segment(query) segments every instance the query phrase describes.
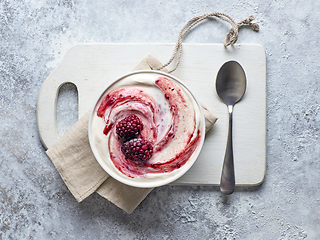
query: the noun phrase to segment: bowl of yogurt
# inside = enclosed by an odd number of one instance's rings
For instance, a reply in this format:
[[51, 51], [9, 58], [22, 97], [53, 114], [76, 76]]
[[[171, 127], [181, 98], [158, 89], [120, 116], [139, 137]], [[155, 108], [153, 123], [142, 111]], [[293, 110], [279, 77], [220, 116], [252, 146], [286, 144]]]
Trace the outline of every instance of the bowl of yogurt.
[[174, 76], [158, 71], [146, 70], [133, 72], [120, 77], [114, 81], [103, 90], [93, 106], [89, 120], [88, 130], [90, 146], [95, 157], [103, 169], [113, 178], [125, 184], [136, 187], [147, 188], [162, 186], [177, 180], [191, 168], [198, 156], [204, 143], [205, 131], [205, 121], [202, 107], [187, 86]]

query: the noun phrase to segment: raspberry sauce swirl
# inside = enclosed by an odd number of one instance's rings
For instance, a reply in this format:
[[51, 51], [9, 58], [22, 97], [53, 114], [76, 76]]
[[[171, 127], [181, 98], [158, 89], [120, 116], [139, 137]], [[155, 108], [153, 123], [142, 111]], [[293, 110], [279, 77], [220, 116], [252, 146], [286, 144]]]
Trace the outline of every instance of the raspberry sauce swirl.
[[[101, 98], [95, 110], [95, 120], [92, 124], [100, 120], [96, 127], [92, 126], [95, 131], [100, 131], [99, 137], [96, 138], [96, 147], [108, 153], [103, 156], [109, 158], [116, 169], [129, 178], [145, 178], [149, 176], [166, 173], [170, 173], [180, 168], [186, 164], [200, 144], [203, 133], [201, 126], [200, 114], [196, 103], [192, 97], [183, 86], [175, 82], [164, 76], [151, 74], [146, 77], [140, 78], [127, 77], [128, 79], [112, 89]], [[139, 117], [143, 127], [138, 137], [146, 140], [152, 144], [153, 148], [153, 153], [150, 159], [146, 161], [136, 161], [126, 158], [120, 148], [124, 143], [119, 137], [116, 132], [116, 123], [133, 114]]]

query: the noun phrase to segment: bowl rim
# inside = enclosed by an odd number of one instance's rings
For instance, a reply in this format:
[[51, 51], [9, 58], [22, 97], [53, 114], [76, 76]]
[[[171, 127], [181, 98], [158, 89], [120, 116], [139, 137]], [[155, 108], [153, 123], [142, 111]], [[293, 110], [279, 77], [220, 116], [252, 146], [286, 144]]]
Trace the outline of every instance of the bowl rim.
[[[133, 187], [146, 188], [151, 188], [166, 185], [175, 181], [181, 177], [188, 172], [190, 168], [194, 165], [202, 149], [204, 143], [205, 137], [205, 119], [202, 106], [196, 97], [189, 88], [186, 84], [176, 77], [168, 73], [160, 71], [154, 70], [139, 70], [137, 71], [133, 71], [129, 73], [123, 75], [110, 82], [103, 90], [98, 96], [94, 103], [92, 108], [91, 108], [88, 125], [88, 132], [89, 144], [93, 154], [95, 158], [99, 164], [104, 170], [107, 173], [116, 180], [122, 183]], [[95, 110], [97, 105], [100, 100], [105, 94], [111, 86], [125, 78], [126, 78], [132, 75], [143, 74], [145, 73], [162, 75], [168, 78], [176, 81], [184, 87], [191, 95], [199, 108], [201, 120], [202, 121], [201, 128], [202, 133], [199, 145], [195, 151], [192, 156], [191, 163], [188, 159], [189, 165], [183, 165], [180, 169], [179, 167], [180, 172], [176, 174], [173, 178], [163, 178], [157, 181], [149, 181], [145, 182], [139, 181], [135, 181], [128, 177], [127, 177], [123, 174], [124, 178], [119, 177], [119, 175], [115, 174], [104, 164], [102, 160], [96, 152], [96, 150], [93, 145], [93, 139], [91, 127], [92, 125], [93, 114], [95, 114]], [[107, 161], [111, 161], [110, 157]], [[171, 174], [169, 173], [162, 173], [165, 174]]]

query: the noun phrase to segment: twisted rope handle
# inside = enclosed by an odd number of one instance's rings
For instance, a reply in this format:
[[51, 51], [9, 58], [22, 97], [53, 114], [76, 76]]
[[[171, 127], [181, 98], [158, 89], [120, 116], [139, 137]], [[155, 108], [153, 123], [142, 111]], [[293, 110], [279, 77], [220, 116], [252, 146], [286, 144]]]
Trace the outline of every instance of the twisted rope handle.
[[243, 25], [247, 25], [251, 27], [254, 31], [259, 31], [259, 25], [256, 23], [252, 23], [255, 17], [251, 16], [237, 23], [228, 15], [223, 13], [218, 12], [214, 12], [214, 13], [205, 14], [200, 16], [195, 17], [188, 21], [182, 29], [179, 34], [179, 37], [174, 49], [174, 52], [170, 60], [165, 64], [158, 68], [153, 70], [160, 70], [166, 67], [173, 62], [173, 61], [177, 54], [178, 52], [178, 56], [176, 64], [174, 68], [167, 72], [171, 73], [176, 70], [180, 62], [182, 51], [182, 40], [185, 35], [190, 31], [190, 29], [202, 21], [210, 17], [216, 17], [220, 19], [230, 23], [231, 24], [231, 28], [228, 33], [225, 37], [224, 42], [224, 46], [227, 47], [227, 46], [235, 44], [238, 38], [238, 35], [239, 27]]

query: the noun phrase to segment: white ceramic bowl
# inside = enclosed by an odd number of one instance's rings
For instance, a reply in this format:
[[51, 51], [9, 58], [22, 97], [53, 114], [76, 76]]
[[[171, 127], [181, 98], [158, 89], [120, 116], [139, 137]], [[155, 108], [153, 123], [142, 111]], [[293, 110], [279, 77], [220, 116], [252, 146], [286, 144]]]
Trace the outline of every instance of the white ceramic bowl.
[[[199, 103], [187, 86], [174, 76], [158, 71], [146, 70], [129, 73], [117, 79], [106, 87], [95, 102], [90, 115], [88, 130], [89, 140], [92, 151], [95, 157], [103, 169], [112, 177], [120, 182], [131, 186], [143, 188], [150, 188], [165, 185], [176, 180], [186, 173], [192, 166], [196, 160], [203, 146], [205, 135], [205, 121], [201, 105]], [[99, 107], [102, 100], [109, 92], [120, 87], [124, 81], [127, 81], [131, 78], [140, 78], [141, 76], [142, 82], [144, 77], [151, 75], [155, 79], [160, 76], [165, 77], [177, 84], [192, 98], [193, 104], [197, 109], [199, 128], [201, 135], [200, 142], [187, 162], [179, 168], [169, 173], [155, 173], [149, 174], [145, 177], [136, 177], [132, 178], [127, 176], [118, 170], [113, 163], [110, 158], [108, 146], [102, 147], [107, 136], [103, 134], [104, 124], [101, 118], [97, 117], [96, 111]]]

